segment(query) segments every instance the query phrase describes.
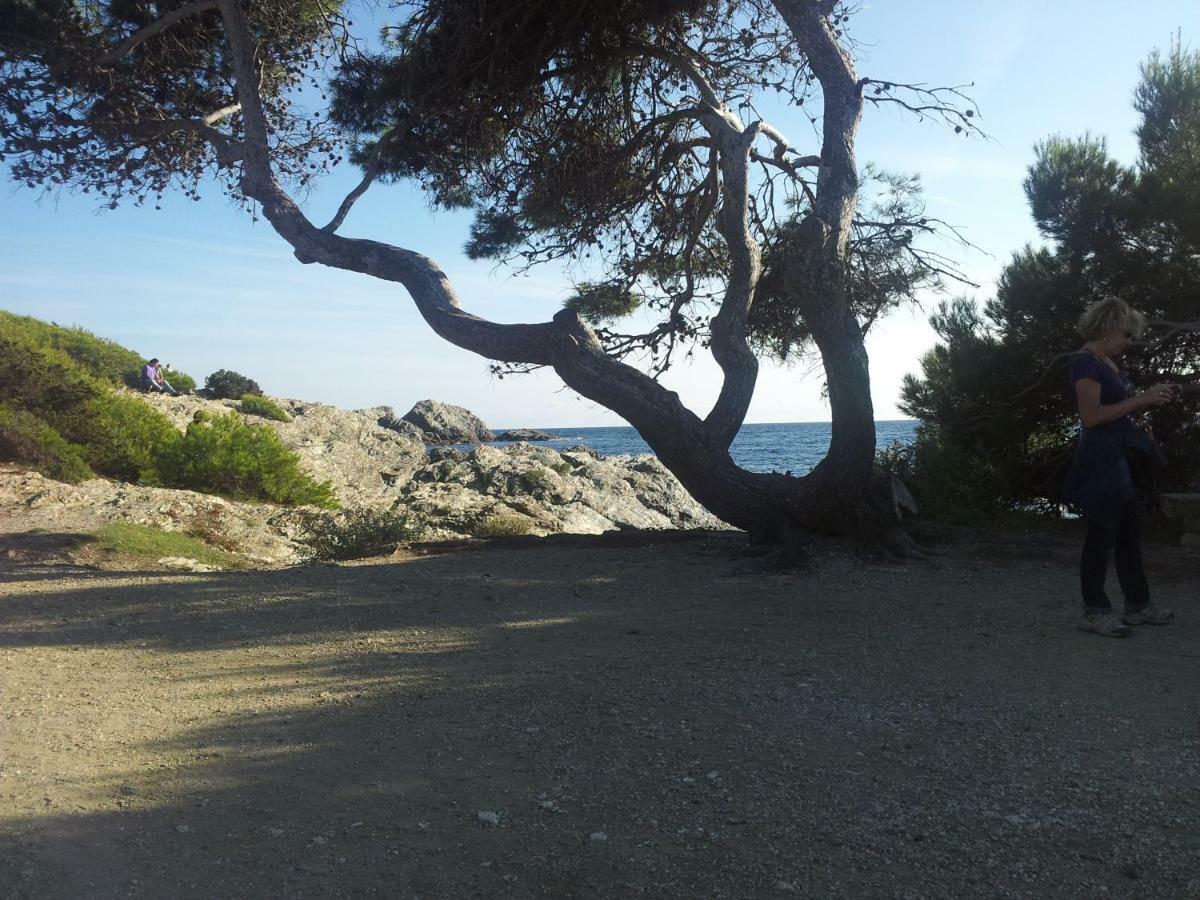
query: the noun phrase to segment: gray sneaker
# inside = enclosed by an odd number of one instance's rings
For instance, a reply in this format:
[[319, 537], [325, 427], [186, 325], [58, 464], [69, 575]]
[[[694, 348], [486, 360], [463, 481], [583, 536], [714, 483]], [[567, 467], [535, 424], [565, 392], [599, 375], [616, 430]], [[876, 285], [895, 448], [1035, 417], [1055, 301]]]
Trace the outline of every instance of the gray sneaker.
[[1135, 626], [1140, 625], [1163, 625], [1172, 621], [1174, 617], [1173, 611], [1156, 607], [1151, 603], [1135, 609], [1127, 609], [1122, 616], [1122, 621], [1127, 625]]
[[1079, 621], [1078, 626], [1080, 630], [1095, 633], [1102, 636], [1121, 638], [1128, 637], [1131, 633], [1131, 628], [1121, 622], [1114, 614], [1101, 614], [1099, 615], [1085, 615]]

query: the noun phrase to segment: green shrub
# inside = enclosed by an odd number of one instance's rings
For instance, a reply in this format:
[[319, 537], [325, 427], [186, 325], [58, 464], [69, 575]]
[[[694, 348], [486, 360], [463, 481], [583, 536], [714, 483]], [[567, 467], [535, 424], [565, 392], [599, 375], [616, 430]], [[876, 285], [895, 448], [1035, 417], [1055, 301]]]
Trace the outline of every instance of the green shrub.
[[[0, 400], [11, 408], [31, 414], [56, 431], [64, 443], [80, 444], [78, 453], [96, 473], [128, 481], [153, 480], [154, 455], [180, 437], [167, 418], [138, 398], [117, 393], [82, 370], [62, 349], [36, 344], [36, 328], [9, 328], [11, 320], [0, 320], [0, 326], [7, 328], [6, 336], [0, 338]], [[77, 465], [71, 464], [65, 472], [83, 475]], [[43, 435], [43, 441], [53, 440]]]
[[233, 412], [222, 415], [203, 416], [189, 425], [182, 439], [158, 458], [159, 474], [164, 484], [241, 499], [266, 500], [288, 505], [314, 505], [327, 508], [336, 507], [336, 499], [330, 482], [317, 483], [302, 470], [299, 458], [285, 446], [272, 428], [264, 425], [248, 425]]
[[[194, 393], [196, 388], [196, 381], [190, 376], [177, 370], [172, 370], [168, 372], [164, 372], [165, 379], [176, 391], [186, 394]], [[140, 367], [136, 379], [137, 386], [141, 386]]]
[[915, 467], [913, 445], [904, 443], [898, 440], [893, 440], [891, 444], [877, 449], [875, 464], [877, 469], [886, 474], [894, 475], [907, 483], [913, 478], [913, 471]]
[[[269, 426], [245, 426], [235, 413], [194, 423], [182, 437], [170, 421], [142, 398], [113, 391], [111, 385], [139, 381], [143, 357], [80, 329], [69, 329], [0, 311], [0, 401], [4, 411], [0, 423], [0, 454], [71, 482], [96, 473], [129, 482], [154, 482], [237, 498], [331, 507], [337, 505], [330, 484], [315, 484]], [[276, 404], [258, 398], [262, 391], [249, 378], [223, 370], [209, 376], [218, 396], [242, 397], [246, 411], [286, 418]], [[183, 373], [173, 372], [167, 378], [179, 391], [194, 388], [194, 382]]]
[[527, 518], [519, 515], [500, 513], [494, 513], [477, 522], [472, 530], [473, 536], [481, 538], [490, 538], [516, 536], [528, 534], [532, 529], [532, 522]]
[[0, 335], [0, 400], [15, 408], [23, 409], [49, 421], [56, 415], [73, 413], [85, 401], [100, 394], [103, 389], [83, 372], [61, 350], [37, 345], [28, 336], [21, 334]]
[[208, 565], [223, 568], [242, 568], [246, 565], [244, 561], [227, 553], [209, 547], [195, 537], [130, 523], [111, 523], [95, 531], [95, 548], [103, 551], [158, 558], [167, 556], [189, 558]]
[[0, 403], [0, 460], [12, 461], [30, 466], [57, 480], [70, 483], [76, 483], [95, 475], [80, 454], [80, 448], [71, 445], [51, 426], [33, 414]]
[[169, 419], [139, 397], [111, 392], [105, 392], [85, 402], [77, 414], [55, 420], [60, 432], [70, 440], [83, 446], [83, 456], [96, 472], [122, 481], [154, 483], [160, 480], [158, 473], [158, 459], [165, 453], [171, 452], [180, 442], [181, 435]]
[[393, 551], [397, 545], [415, 540], [421, 536], [423, 529], [403, 514], [393, 511], [356, 510], [335, 516], [316, 512], [301, 513], [299, 539], [301, 555], [310, 560], [342, 560], [362, 558]]
[[550, 468], [560, 475], [565, 476], [569, 474], [573, 471], [573, 466], [567, 461], [564, 460], [550, 465]]
[[992, 516], [1006, 508], [1003, 498], [1008, 496], [1003, 476], [983, 454], [974, 454], [943, 439], [933, 430], [923, 426], [918, 429], [916, 441], [906, 446], [897, 442], [878, 450], [875, 463], [881, 471], [896, 475], [910, 488], [923, 515], [952, 522], [967, 523]]
[[205, 381], [204, 389], [213, 399], [240, 399], [247, 395], [259, 396], [263, 393], [260, 387], [254, 380], [233, 371], [221, 369], [209, 375]]
[[266, 397], [252, 394], [246, 394], [241, 397], [239, 411], [246, 414], [256, 415], [277, 421], [286, 422], [291, 420], [290, 415], [282, 408], [272, 400]]

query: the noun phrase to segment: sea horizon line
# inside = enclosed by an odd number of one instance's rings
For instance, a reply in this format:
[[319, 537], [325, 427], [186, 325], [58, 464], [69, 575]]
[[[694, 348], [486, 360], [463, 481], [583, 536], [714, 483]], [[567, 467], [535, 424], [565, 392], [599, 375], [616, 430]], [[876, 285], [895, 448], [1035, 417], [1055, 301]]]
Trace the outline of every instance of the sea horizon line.
[[[627, 423], [621, 424], [599, 425], [575, 425], [559, 426], [544, 425], [532, 426], [528, 425], [518, 426], [494, 427], [490, 429], [496, 432], [510, 431], [522, 429], [527, 430], [555, 430], [559, 431], [607, 428], [635, 428]], [[741, 427], [752, 425], [828, 425], [832, 424], [831, 420], [810, 420], [804, 421], [769, 422], [745, 422]], [[916, 423], [920, 420], [913, 418], [899, 418], [895, 419], [874, 419], [876, 424]]]

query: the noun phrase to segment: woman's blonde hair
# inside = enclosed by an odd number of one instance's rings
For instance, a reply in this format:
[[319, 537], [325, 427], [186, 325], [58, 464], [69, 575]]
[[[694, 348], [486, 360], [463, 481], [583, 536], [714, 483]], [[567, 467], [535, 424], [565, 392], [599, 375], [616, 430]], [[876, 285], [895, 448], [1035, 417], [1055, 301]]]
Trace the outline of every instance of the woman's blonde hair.
[[1145, 329], [1146, 317], [1121, 298], [1113, 296], [1106, 296], [1100, 300], [1090, 304], [1078, 321], [1077, 328], [1081, 336], [1087, 341], [1100, 339], [1117, 330], [1125, 331], [1139, 338]]

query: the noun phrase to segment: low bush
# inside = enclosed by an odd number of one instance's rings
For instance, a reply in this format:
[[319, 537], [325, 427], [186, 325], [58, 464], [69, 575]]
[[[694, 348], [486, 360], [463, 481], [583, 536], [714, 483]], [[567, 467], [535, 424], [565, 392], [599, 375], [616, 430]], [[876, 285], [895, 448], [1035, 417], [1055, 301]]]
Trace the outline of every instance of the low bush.
[[[138, 398], [116, 393], [104, 381], [90, 374], [63, 349], [49, 345], [47, 336], [69, 332], [65, 329], [5, 314], [0, 317], [0, 398], [8, 407], [34, 416], [58, 435], [57, 442], [42, 430], [40, 443], [78, 444], [78, 451], [63, 458], [63, 479], [87, 477], [70, 456], [81, 457], [96, 473], [131, 482], [154, 480], [154, 456], [179, 438], [178, 432], [164, 416]], [[79, 332], [82, 347], [91, 346], [83, 337], [99, 341], [85, 332]], [[26, 452], [31, 452], [28, 440], [21, 442]], [[28, 461], [40, 468], [45, 462]]]
[[156, 558], [167, 557], [182, 557], [195, 560], [204, 564], [221, 568], [242, 568], [246, 565], [244, 561], [230, 554], [209, 547], [196, 538], [147, 526], [125, 523], [111, 523], [95, 532], [95, 548], [101, 551]]
[[169, 419], [137, 396], [105, 392], [85, 402], [77, 414], [55, 420], [59, 431], [68, 439], [81, 445], [84, 457], [96, 472], [120, 480], [133, 483], [157, 483], [160, 479], [158, 462], [163, 455], [171, 453], [181, 440], [181, 435]]
[[213, 399], [242, 399], [246, 395], [260, 396], [263, 392], [259, 386], [254, 380], [233, 371], [221, 369], [209, 375], [205, 381], [204, 389]]
[[995, 515], [1006, 507], [1003, 498], [1009, 496], [1003, 476], [984, 456], [975, 454], [945, 441], [934, 431], [922, 426], [914, 442], [905, 446], [897, 442], [878, 450], [875, 463], [881, 471], [896, 475], [909, 487], [918, 503], [922, 515], [958, 523], [968, 523]]
[[158, 458], [159, 475], [164, 484], [241, 499], [271, 501], [287, 505], [312, 505], [328, 508], [336, 507], [336, 499], [330, 482], [317, 483], [301, 469], [299, 458], [284, 445], [275, 431], [267, 425], [248, 425], [232, 412], [224, 415], [204, 416], [189, 425], [181, 440]]
[[48, 421], [58, 414], [70, 415], [85, 401], [102, 393], [102, 388], [91, 378], [83, 372], [61, 351], [51, 347], [40, 346], [22, 334], [0, 334], [0, 401], [6, 401], [11, 407], [31, 412]]
[[494, 513], [478, 521], [472, 530], [473, 536], [481, 538], [493, 538], [526, 535], [532, 530], [532, 523], [528, 518], [514, 514]]
[[904, 443], [898, 440], [893, 440], [890, 444], [877, 449], [875, 463], [876, 468], [883, 473], [893, 475], [907, 483], [912, 481], [915, 463], [913, 445]]
[[246, 414], [256, 415], [277, 421], [286, 422], [291, 420], [291, 416], [282, 408], [272, 400], [264, 396], [250, 394], [246, 394], [241, 397], [239, 411]]
[[32, 467], [54, 479], [69, 483], [76, 483], [95, 475], [81, 456], [80, 449], [70, 444], [51, 426], [33, 414], [0, 403], [0, 460], [17, 462]]
[[[177, 391], [184, 394], [194, 393], [196, 389], [196, 381], [190, 376], [177, 370], [172, 370], [168, 371], [164, 371], [165, 380]], [[140, 366], [136, 378], [136, 386], [141, 388], [141, 383]]]
[[298, 541], [301, 545], [301, 555], [310, 560], [344, 560], [361, 558], [391, 552], [397, 545], [418, 539], [424, 530], [404, 514], [392, 511], [357, 510], [337, 515], [309, 512], [301, 513]]

